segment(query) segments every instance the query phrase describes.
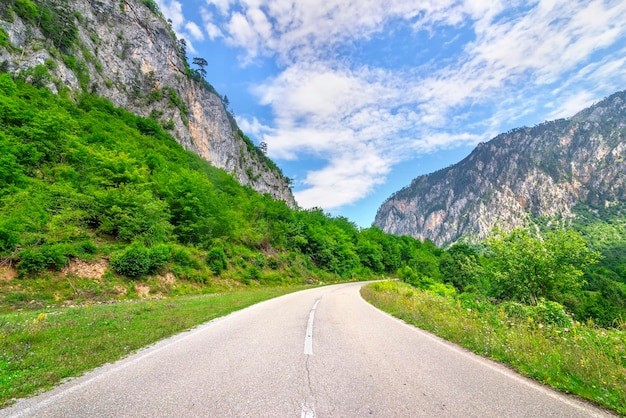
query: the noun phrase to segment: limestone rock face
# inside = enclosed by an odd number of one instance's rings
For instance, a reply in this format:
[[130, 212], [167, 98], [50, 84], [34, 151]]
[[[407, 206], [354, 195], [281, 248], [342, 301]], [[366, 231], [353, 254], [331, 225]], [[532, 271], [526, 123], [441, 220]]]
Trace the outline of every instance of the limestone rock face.
[[455, 165], [428, 175], [418, 177], [407, 187], [395, 193], [378, 210], [374, 224], [389, 233], [412, 236], [421, 239], [429, 239], [441, 247], [463, 239], [474, 241], [484, 238], [496, 226], [506, 230], [530, 224], [539, 219], [560, 219], [565, 221], [575, 216], [572, 210], [576, 205], [586, 205], [592, 208], [626, 202], [626, 92], [619, 92], [570, 118], [544, 123], [534, 127], [515, 129], [478, 146], [467, 158]]
[[[66, 87], [73, 91], [89, 91], [109, 99], [117, 106], [123, 107], [138, 115], [155, 118], [166, 128], [185, 149], [196, 153], [216, 167], [225, 169], [241, 183], [286, 202], [291, 207], [297, 206], [289, 185], [289, 181], [274, 164], [269, 164], [266, 157], [246, 144], [241, 132], [233, 126], [221, 98], [207, 82], [190, 77], [181, 56], [181, 45], [175, 38], [168, 24], [158, 11], [152, 10], [139, 0], [62, 0], [45, 0], [49, 4], [71, 8], [74, 14], [73, 23], [78, 29], [77, 41], [70, 50], [60, 51], [55, 47], [54, 40], [47, 39], [37, 26], [20, 18], [15, 12], [4, 10], [0, 17], [0, 26], [7, 34], [11, 48], [0, 47], [0, 63], [5, 62], [11, 73], [25, 72], [39, 65], [44, 65], [52, 77], [44, 82], [52, 91], [57, 92]], [[206, 57], [210, 65], [220, 65], [218, 58]], [[39, 4], [44, 0], [31, 0]]]

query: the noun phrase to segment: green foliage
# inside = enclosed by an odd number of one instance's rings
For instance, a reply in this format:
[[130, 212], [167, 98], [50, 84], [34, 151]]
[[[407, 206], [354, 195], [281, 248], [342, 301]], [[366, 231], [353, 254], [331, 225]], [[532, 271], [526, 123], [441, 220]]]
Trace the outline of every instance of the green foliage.
[[435, 283], [432, 279], [424, 275], [408, 266], [405, 266], [398, 270], [397, 274], [400, 279], [405, 282], [415, 287], [423, 289], [427, 289]]
[[29, 0], [16, 0], [13, 5], [13, 7], [18, 16], [23, 19], [32, 24], [36, 24], [36, 19], [40, 16], [40, 12], [36, 4]]
[[84, 61], [77, 60], [75, 56], [71, 55], [64, 55], [63, 58], [64, 63], [68, 68], [72, 70], [78, 79], [81, 86], [82, 90], [86, 92], [90, 81], [90, 77], [87, 65]]
[[172, 105], [180, 110], [181, 115], [186, 115], [189, 111], [186, 105], [182, 99], [178, 94], [174, 88], [168, 87], [163, 87], [163, 93], [166, 94], [169, 100]]
[[171, 261], [180, 266], [185, 267], [196, 269], [200, 268], [198, 261], [190, 254], [189, 250], [184, 247], [176, 247], [172, 250], [172, 254]]
[[34, 85], [38, 87], [44, 87], [51, 81], [51, 77], [46, 66], [41, 64], [34, 67], [31, 67], [18, 73], [19, 78], [25, 80]]
[[68, 257], [66, 256], [67, 248], [62, 245], [43, 245], [43, 246], [24, 249], [18, 255], [19, 259], [18, 268], [21, 273], [29, 274], [30, 273], [39, 273], [49, 269], [59, 270], [67, 265]]
[[563, 305], [553, 301], [540, 300], [537, 305], [531, 306], [522, 304], [518, 302], [504, 302], [501, 306], [508, 317], [520, 320], [531, 320], [538, 324], [551, 325], [562, 327], [570, 327], [573, 323], [571, 316], [567, 313]]
[[119, 274], [131, 277], [135, 277], [147, 274], [151, 268], [151, 261], [149, 251], [146, 247], [141, 244], [136, 243], [128, 247], [124, 250], [113, 255], [110, 260], [110, 264], [112, 269]]
[[0, 29], [0, 48], [3, 48], [11, 50], [13, 49], [11, 44], [9, 40], [8, 34], [1, 26]]
[[170, 247], [166, 245], [158, 245], [148, 248], [140, 243], [134, 243], [121, 251], [116, 253], [111, 257], [110, 264], [115, 272], [130, 277], [138, 277], [143, 275], [156, 273], [158, 269], [170, 261], [172, 252]]
[[462, 291], [466, 289], [478, 287], [480, 279], [480, 270], [477, 250], [466, 244], [456, 244], [443, 253], [440, 259], [440, 270], [444, 278], [444, 281], [450, 283], [458, 289]]
[[9, 254], [15, 250], [19, 241], [19, 236], [16, 232], [9, 228], [4, 227], [0, 227], [0, 254]]
[[13, 7], [17, 15], [28, 23], [39, 28], [42, 32], [46, 40], [48, 40], [58, 49], [67, 51], [76, 42], [78, 35], [78, 29], [74, 21], [82, 18], [79, 13], [72, 11], [72, 7], [68, 4], [66, 0], [60, 0], [55, 2], [45, 1], [15, 0], [7, 0]]
[[155, 14], [158, 15], [160, 14], [158, 6], [154, 0], [142, 0], [142, 3], [147, 6], [149, 10]]
[[510, 300], [516, 300], [534, 305], [542, 298], [556, 300], [564, 293], [575, 293], [582, 289], [584, 268], [597, 262], [599, 254], [588, 249], [581, 235], [571, 230], [550, 232], [545, 237], [533, 236], [528, 230], [516, 229], [509, 233], [497, 232], [488, 239], [487, 243], [493, 255], [493, 263], [490, 272], [499, 297]]
[[214, 274], [218, 275], [222, 273], [227, 267], [227, 258], [223, 248], [219, 247], [212, 247], [208, 252], [206, 258], [206, 262], [209, 267]]

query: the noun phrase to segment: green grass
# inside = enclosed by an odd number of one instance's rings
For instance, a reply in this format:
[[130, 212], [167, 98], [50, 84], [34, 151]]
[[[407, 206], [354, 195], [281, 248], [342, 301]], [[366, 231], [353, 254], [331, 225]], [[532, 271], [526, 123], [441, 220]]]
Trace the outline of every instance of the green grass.
[[17, 398], [29, 396], [57, 385], [65, 378], [77, 376], [100, 365], [117, 360], [141, 348], [194, 326], [262, 301], [301, 289], [301, 287], [283, 288], [259, 288], [230, 293], [140, 301], [132, 301], [109, 304], [24, 312], [0, 315], [0, 408], [8, 406]]
[[523, 374], [564, 392], [574, 394], [626, 416], [626, 331], [618, 329], [607, 330], [590, 325], [574, 322], [568, 328], [539, 323], [531, 318], [510, 317], [503, 308], [493, 304], [459, 297], [445, 297], [416, 289], [404, 283], [392, 282], [381, 282], [362, 288], [363, 297], [376, 306], [401, 319], [482, 355], [509, 365]]

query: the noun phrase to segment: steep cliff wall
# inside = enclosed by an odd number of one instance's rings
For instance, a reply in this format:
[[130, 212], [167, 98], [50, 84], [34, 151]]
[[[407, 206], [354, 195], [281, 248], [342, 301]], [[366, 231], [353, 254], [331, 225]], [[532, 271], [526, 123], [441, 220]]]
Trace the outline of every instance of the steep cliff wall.
[[378, 210], [374, 223], [387, 232], [399, 235], [408, 235], [422, 239], [429, 239], [439, 245], [447, 245], [465, 236], [471, 239], [483, 239], [495, 225], [506, 230], [532, 223], [538, 219], [571, 219], [574, 215], [572, 208], [580, 204], [593, 208], [607, 206], [626, 201], [626, 92], [620, 92], [566, 120], [547, 122], [532, 128], [522, 128], [500, 135], [487, 143], [481, 144], [465, 159], [454, 166], [414, 179], [411, 185], [393, 195]]
[[[72, 91], [84, 90], [106, 97], [118, 106], [124, 107], [139, 115], [156, 119], [165, 126], [183, 147], [198, 154], [212, 164], [233, 174], [241, 184], [248, 185], [261, 193], [266, 193], [295, 207], [296, 203], [291, 192], [288, 179], [260, 153], [251, 150], [238, 131], [234, 131], [221, 98], [213, 91], [208, 83], [191, 77], [181, 56], [181, 44], [176, 41], [169, 26], [151, 1], [129, 0], [118, 1], [88, 0], [24, 0], [3, 2], [0, 6], [0, 26], [8, 39], [0, 46], [0, 61], [7, 70], [46, 85], [56, 92], [68, 87]], [[58, 11], [60, 29], [56, 32], [46, 27], [42, 10]], [[25, 8], [31, 3], [40, 9], [30, 12]], [[35, 68], [44, 69], [50, 77], [37, 72]], [[69, 40], [68, 35], [75, 29], [77, 33]]]

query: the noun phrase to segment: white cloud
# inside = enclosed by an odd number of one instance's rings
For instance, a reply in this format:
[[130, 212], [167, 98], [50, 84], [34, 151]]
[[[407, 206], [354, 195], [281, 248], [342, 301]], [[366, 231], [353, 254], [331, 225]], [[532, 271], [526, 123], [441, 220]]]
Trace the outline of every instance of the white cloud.
[[201, 17], [206, 31], [208, 35], [210, 40], [214, 40], [218, 38], [223, 38], [224, 36], [221, 30], [216, 24], [213, 17], [212, 13], [205, 8], [203, 6], [200, 10]]
[[[310, 187], [295, 193], [296, 199], [301, 206], [306, 208], [319, 207], [330, 209], [350, 204], [364, 197], [371, 192], [375, 185], [383, 183], [385, 178], [389, 171], [391, 164], [380, 157], [375, 150], [368, 149], [368, 147], [358, 147], [347, 155], [338, 155], [328, 166], [321, 170], [309, 172], [303, 182]], [[334, 192], [329, 193], [330, 189]]]
[[272, 132], [273, 130], [270, 126], [264, 125], [254, 116], [251, 120], [244, 117], [237, 117], [236, 119], [239, 127], [242, 131], [247, 133], [255, 137], [261, 137]]
[[216, 7], [219, 12], [223, 15], [227, 15], [231, 5], [234, 2], [231, 0], [206, 0], [207, 5], [212, 5]]
[[202, 31], [198, 25], [196, 23], [192, 22], [187, 22], [185, 25], [186, 32], [190, 34], [192, 38], [199, 41], [204, 40], [204, 36]]
[[556, 109], [548, 115], [547, 120], [551, 120], [570, 117], [597, 101], [597, 97], [587, 91], [582, 91], [572, 94], [566, 94], [564, 98], [560, 102], [558, 108]]
[[[458, 24], [468, 12], [478, 13], [476, 7], [458, 8], [456, 0], [449, 0], [433, 2], [408, 2], [404, 0], [394, 0], [383, 2], [376, 0], [337, 0], [315, 1], [281, 0], [244, 0], [236, 1], [220, 0], [207, 0], [207, 5], [214, 7], [223, 15], [227, 16], [227, 24], [224, 31], [231, 45], [243, 48], [246, 52], [245, 62], [251, 62], [259, 55], [276, 56], [283, 62], [294, 62], [303, 58], [317, 55], [330, 47], [357, 39], [367, 38], [376, 33], [380, 33], [387, 23], [399, 19], [421, 28], [436, 22], [444, 24]], [[232, 7], [236, 3], [238, 7]]]

